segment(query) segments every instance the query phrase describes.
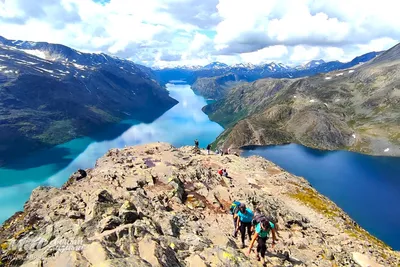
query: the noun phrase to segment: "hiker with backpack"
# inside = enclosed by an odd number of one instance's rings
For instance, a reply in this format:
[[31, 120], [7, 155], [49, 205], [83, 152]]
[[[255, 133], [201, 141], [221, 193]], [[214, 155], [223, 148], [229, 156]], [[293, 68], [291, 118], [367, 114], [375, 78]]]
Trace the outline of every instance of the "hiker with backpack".
[[210, 155], [211, 146], [209, 143], [207, 146], [207, 154]]
[[257, 240], [258, 243], [257, 248], [257, 260], [259, 261], [262, 259], [263, 266], [265, 263], [265, 254], [267, 249], [266, 242], [269, 236], [270, 232], [272, 232], [272, 236], [273, 240], [272, 246], [273, 248], [276, 243], [277, 239], [276, 240], [275, 224], [269, 220], [265, 215], [259, 214], [261, 215], [252, 222], [256, 223], [254, 227], [255, 232], [251, 241], [248, 252], [248, 255], [250, 255], [251, 251], [256, 240]]
[[237, 223], [237, 214], [239, 210], [239, 207], [241, 203], [238, 201], [233, 201], [233, 202], [230, 208], [230, 214], [232, 215], [233, 219], [234, 228], [233, 237], [237, 238], [237, 231], [236, 227]]
[[242, 243], [242, 248], [245, 248], [245, 245], [246, 229], [249, 236], [250, 241], [251, 239], [251, 224], [253, 217], [253, 211], [252, 211], [248, 208], [245, 207], [247, 206], [243, 203], [242, 202], [239, 206], [239, 210], [237, 214], [237, 216], [236, 231], [240, 230]]

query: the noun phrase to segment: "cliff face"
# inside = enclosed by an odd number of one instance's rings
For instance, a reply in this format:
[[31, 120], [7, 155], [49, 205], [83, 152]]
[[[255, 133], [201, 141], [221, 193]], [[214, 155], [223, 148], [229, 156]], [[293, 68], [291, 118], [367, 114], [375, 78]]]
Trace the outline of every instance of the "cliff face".
[[[292, 175], [260, 157], [242, 158], [232, 155], [224, 156], [195, 153], [193, 147], [175, 148], [163, 142], [111, 151], [97, 161], [95, 168], [75, 173], [61, 189], [44, 187], [34, 190], [23, 211], [6, 221], [0, 231], [1, 249], [1, 261], [4, 266], [206, 266], [258, 266], [253, 253], [250, 258], [245, 255], [246, 249], [238, 249], [239, 239], [232, 238], [232, 217], [226, 212], [233, 200], [243, 201], [251, 208], [258, 206], [276, 219], [280, 237], [274, 249], [268, 243], [269, 251], [266, 258], [271, 266], [399, 266], [400, 255], [362, 229], [333, 203], [314, 190], [304, 179]], [[227, 168], [230, 178], [218, 177], [217, 170], [223, 167]]]
[[311, 147], [331, 150], [344, 149], [375, 155], [389, 155], [396, 156], [400, 155], [400, 61], [397, 51], [400, 47], [396, 46], [371, 62], [357, 68], [325, 74], [297, 80], [279, 79], [266, 79], [241, 85], [231, 89], [225, 98], [204, 108], [211, 119], [223, 125], [227, 130], [216, 140], [219, 146], [231, 147], [235, 148], [248, 145], [262, 145], [291, 143], [298, 143]]

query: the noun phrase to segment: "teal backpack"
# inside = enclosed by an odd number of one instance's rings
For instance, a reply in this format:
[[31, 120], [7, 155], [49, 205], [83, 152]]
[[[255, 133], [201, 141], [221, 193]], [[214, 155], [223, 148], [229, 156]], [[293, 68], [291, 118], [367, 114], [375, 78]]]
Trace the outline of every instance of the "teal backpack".
[[232, 214], [232, 215], [237, 213], [239, 206], [241, 203], [237, 201], [234, 201], [231, 206], [230, 209], [230, 214]]

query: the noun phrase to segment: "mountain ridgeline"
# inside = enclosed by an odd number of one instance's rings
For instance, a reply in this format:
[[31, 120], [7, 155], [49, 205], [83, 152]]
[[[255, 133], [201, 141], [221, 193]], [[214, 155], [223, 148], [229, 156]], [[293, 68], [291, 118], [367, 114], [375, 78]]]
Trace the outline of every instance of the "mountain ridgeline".
[[[250, 82], [264, 78], [296, 78], [315, 75], [320, 73], [324, 73], [336, 70], [349, 68], [368, 61], [378, 56], [381, 52], [371, 52], [355, 58], [351, 62], [343, 63], [338, 61], [326, 62], [322, 60], [315, 60], [303, 65], [294, 67], [290, 67], [283, 64], [272, 63], [259, 65], [247, 64], [239, 64], [231, 66], [218, 62], [214, 62], [203, 67], [198, 66], [192, 67], [185, 67], [168, 68], [155, 70], [156, 75], [161, 84], [165, 84], [172, 80], [183, 80], [190, 84], [194, 84], [197, 80], [200, 84], [207, 83], [214, 87], [210, 90], [217, 91], [222, 88], [225, 88], [231, 84], [225, 84], [223, 79], [221, 84], [217, 81], [210, 84], [210, 79], [200, 80], [203, 78], [209, 78], [225, 76], [231, 74], [235, 75], [237, 80]], [[217, 92], [214, 96], [210, 96], [210, 98], [218, 98], [222, 95]]]
[[223, 125], [226, 129], [217, 139], [216, 145], [226, 147], [241, 147], [249, 145], [263, 145], [293, 143], [298, 143], [311, 147], [332, 150], [343, 149], [376, 155], [389, 155], [396, 156], [400, 155], [400, 44], [368, 62], [355, 68], [332, 72], [299, 79], [262, 79], [255, 82], [241, 84], [231, 89], [224, 98], [203, 108], [211, 119]]
[[83, 53], [62, 45], [19, 41], [13, 41], [0, 37], [0, 163], [28, 152], [62, 143], [80, 136], [89, 134], [99, 127], [119, 121], [124, 118], [130, 118], [149, 123], [178, 102], [171, 98], [168, 92], [156, 82], [154, 73], [150, 69], [132, 62], [103, 54], [95, 54]]

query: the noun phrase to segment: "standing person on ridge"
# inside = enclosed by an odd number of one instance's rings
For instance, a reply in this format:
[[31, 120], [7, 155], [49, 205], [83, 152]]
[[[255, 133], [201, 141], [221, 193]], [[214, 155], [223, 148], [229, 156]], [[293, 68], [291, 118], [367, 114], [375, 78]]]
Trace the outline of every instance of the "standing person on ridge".
[[[266, 242], [268, 238], [270, 232], [272, 232], [272, 236], [273, 240], [272, 246], [273, 248], [276, 243], [277, 239], [276, 240], [275, 226], [271, 221], [267, 220], [262, 220], [262, 221], [258, 223], [255, 227], [255, 232], [251, 241], [248, 252], [247, 254], [250, 255], [253, 246], [256, 240], [257, 240], [258, 244], [257, 249], [257, 259], [259, 262], [261, 258], [262, 260], [263, 265], [265, 265], [265, 254], [267, 249], [266, 244]], [[261, 253], [261, 257], [260, 259], [260, 255]]]
[[209, 156], [210, 154], [211, 146], [209, 143], [207, 146], [207, 152]]
[[199, 146], [199, 142], [196, 138], [194, 142], [195, 144], [195, 146], [198, 150]]
[[241, 203], [239, 207], [239, 210], [237, 214], [237, 219], [236, 230], [240, 229], [241, 235], [242, 244], [242, 248], [246, 248], [245, 247], [246, 228], [249, 236], [250, 241], [251, 239], [251, 223], [254, 215], [252, 211], [248, 208], [247, 209], [245, 203]]

